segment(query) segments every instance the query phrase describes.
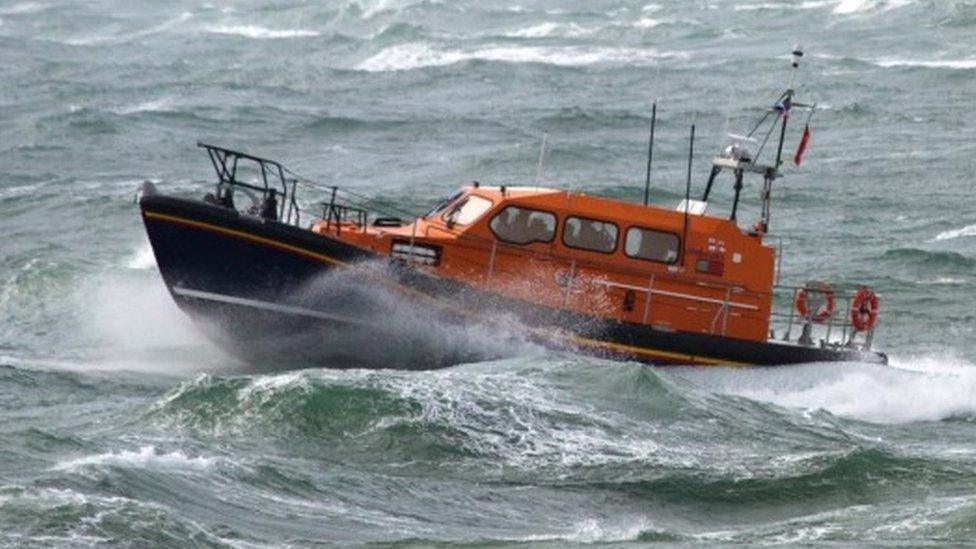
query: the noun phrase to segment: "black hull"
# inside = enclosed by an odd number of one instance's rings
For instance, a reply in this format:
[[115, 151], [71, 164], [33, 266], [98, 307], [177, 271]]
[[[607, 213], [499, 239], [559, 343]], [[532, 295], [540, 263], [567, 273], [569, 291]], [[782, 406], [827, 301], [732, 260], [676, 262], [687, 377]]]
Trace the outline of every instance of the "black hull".
[[[387, 258], [300, 228], [241, 215], [234, 211], [198, 201], [148, 194], [139, 199], [144, 220], [160, 271], [174, 299], [218, 345], [247, 362], [267, 368], [326, 367], [437, 368], [465, 361], [504, 355], [513, 338], [521, 337], [544, 345], [659, 364], [744, 365], [780, 365], [825, 361], [887, 362], [884, 354], [844, 349], [806, 347], [783, 343], [762, 343], [711, 335], [656, 330], [644, 325], [608, 320], [516, 301], [390, 263]], [[519, 327], [513, 330], [500, 326], [513, 317]]]

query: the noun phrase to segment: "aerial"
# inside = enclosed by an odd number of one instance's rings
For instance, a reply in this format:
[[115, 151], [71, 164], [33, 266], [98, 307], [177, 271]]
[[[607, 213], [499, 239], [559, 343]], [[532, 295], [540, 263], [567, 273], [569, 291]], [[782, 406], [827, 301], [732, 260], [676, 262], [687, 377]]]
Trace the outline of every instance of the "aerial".
[[964, 545], [976, 538], [976, 139], [976, 3], [960, 0], [677, 1], [567, 0], [106, 1], [0, 1], [0, 547], [543, 547], [680, 545]]

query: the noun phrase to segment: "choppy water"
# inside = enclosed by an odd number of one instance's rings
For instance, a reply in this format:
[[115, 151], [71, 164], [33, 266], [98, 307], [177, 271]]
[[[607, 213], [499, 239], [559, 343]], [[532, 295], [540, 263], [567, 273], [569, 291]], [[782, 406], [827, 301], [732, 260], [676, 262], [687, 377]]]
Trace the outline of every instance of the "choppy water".
[[[600, 543], [787, 543], [962, 544], [976, 538], [976, 250], [976, 212], [971, 195], [976, 154], [976, 3], [960, 0], [686, 1], [351, 1], [320, 3], [254, 1], [3, 1], [0, 10], [0, 543], [7, 545], [255, 546], [369, 543], [467, 545]], [[776, 370], [658, 369], [518, 348], [510, 358], [428, 373], [313, 370], [281, 375], [248, 375], [201, 339], [171, 303], [159, 279], [132, 201], [136, 183], [151, 178], [165, 191], [198, 194], [210, 168], [193, 143], [201, 139], [278, 157], [303, 174], [418, 209], [463, 181], [517, 183], [532, 180], [541, 133], [551, 132], [546, 182], [638, 200], [650, 101], [659, 99], [661, 123], [653, 199], [671, 203], [682, 193], [684, 137], [692, 120], [699, 125], [698, 182], [725, 129], [738, 130], [772, 99], [788, 78], [786, 55], [796, 41], [807, 49], [799, 96], [821, 106], [803, 169], [790, 172], [776, 190], [772, 230], [785, 238], [787, 280], [872, 281], [884, 296], [880, 341], [894, 365], [809, 365]]]

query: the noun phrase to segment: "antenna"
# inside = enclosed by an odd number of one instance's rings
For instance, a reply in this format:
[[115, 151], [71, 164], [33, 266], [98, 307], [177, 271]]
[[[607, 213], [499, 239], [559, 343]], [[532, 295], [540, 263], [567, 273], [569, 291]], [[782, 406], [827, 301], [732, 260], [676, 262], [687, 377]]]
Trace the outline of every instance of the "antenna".
[[681, 243], [682, 250], [681, 259], [682, 267], [684, 264], [687, 235], [689, 226], [689, 215], [690, 197], [692, 170], [692, 165], [694, 148], [695, 132], [696, 125], [693, 123], [691, 127], [689, 147], [689, 154], [688, 158], [684, 208], [684, 216], [683, 231]]
[[548, 131], [544, 133], [541, 144], [538, 164], [536, 177], [535, 182], [537, 186], [541, 183], [543, 175], [543, 170], [544, 166], [547, 143], [549, 135]]
[[656, 99], [652, 105], [652, 112], [648, 150], [645, 184], [643, 200], [643, 205], [648, 206], [649, 197], [650, 179], [653, 156], [653, 148], [655, 136], [656, 116], [656, 110], [657, 102]]

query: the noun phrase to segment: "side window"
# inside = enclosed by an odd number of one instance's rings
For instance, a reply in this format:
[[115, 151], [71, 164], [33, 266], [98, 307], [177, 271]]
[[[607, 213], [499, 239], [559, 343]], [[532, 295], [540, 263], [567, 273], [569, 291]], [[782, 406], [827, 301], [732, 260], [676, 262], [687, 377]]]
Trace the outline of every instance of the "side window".
[[534, 242], [551, 242], [554, 238], [556, 226], [556, 216], [550, 213], [516, 206], [509, 206], [504, 209], [491, 220], [490, 228], [499, 239], [505, 242], [522, 245]]
[[565, 222], [563, 232], [563, 243], [569, 247], [606, 253], [612, 253], [616, 248], [618, 229], [616, 225], [610, 222], [596, 220], [577, 217], [568, 217]]
[[636, 227], [632, 227], [627, 230], [625, 245], [625, 254], [630, 257], [665, 263], [674, 263], [678, 257], [680, 246], [680, 238], [673, 233]]

